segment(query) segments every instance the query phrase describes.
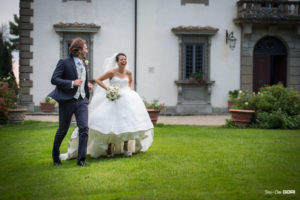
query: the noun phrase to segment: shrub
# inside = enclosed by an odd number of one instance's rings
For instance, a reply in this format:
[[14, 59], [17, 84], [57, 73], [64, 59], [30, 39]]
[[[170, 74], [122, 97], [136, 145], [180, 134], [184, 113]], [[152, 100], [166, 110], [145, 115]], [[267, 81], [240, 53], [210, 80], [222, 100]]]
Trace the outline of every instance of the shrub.
[[256, 111], [256, 115], [254, 118], [252, 126], [262, 128], [275, 128], [296, 129], [300, 128], [300, 94], [299, 92], [289, 88], [285, 88], [281, 83], [275, 85], [262, 87], [257, 94], [253, 93], [252, 94], [248, 91], [239, 91], [238, 97], [234, 100], [235, 104], [231, 108], [242, 109], [250, 109]]
[[230, 90], [228, 93], [229, 97], [229, 101], [234, 102], [237, 100], [239, 94], [239, 90]]
[[280, 110], [276, 111], [272, 111], [271, 113], [263, 112], [257, 114], [257, 120], [256, 118], [257, 127], [262, 128], [268, 128], [272, 129], [276, 128], [295, 129], [299, 128], [300, 126], [300, 115], [292, 116], [290, 116]]
[[249, 91], [245, 90], [240, 90], [238, 93], [237, 99], [236, 97], [234, 100], [234, 105], [231, 107], [234, 109], [251, 110], [255, 110], [256, 107], [255, 102], [256, 104], [255, 94], [253, 94], [254, 96], [251, 95]]
[[14, 90], [8, 87], [8, 83], [4, 82], [0, 82], [0, 98], [3, 98], [5, 104], [8, 108], [13, 109], [17, 107], [17, 96]]
[[260, 112], [266, 112], [271, 113], [272, 111], [276, 111], [280, 109], [281, 109], [282, 112], [292, 116], [300, 114], [300, 93], [296, 91], [289, 88], [285, 88], [280, 82], [279, 84], [271, 86], [267, 86], [260, 89], [259, 93], [257, 95], [257, 111]]
[[5, 124], [7, 122], [8, 118], [7, 109], [7, 104], [6, 106], [4, 98], [0, 98], [0, 124]]
[[286, 128], [293, 129], [300, 128], [300, 93], [294, 90], [289, 88], [285, 88], [281, 83], [274, 85], [270, 86], [266, 86], [260, 89], [259, 93], [256, 96], [256, 105], [257, 117], [256, 122], [259, 127], [264, 128]]

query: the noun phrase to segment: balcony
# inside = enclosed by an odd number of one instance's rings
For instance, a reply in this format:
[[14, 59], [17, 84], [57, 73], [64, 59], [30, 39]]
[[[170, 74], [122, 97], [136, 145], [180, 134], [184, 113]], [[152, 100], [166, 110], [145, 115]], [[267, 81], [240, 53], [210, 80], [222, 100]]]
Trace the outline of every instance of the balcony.
[[241, 0], [237, 2], [238, 11], [237, 18], [233, 20], [236, 23], [247, 23], [270, 24], [300, 24], [300, 1], [278, 0]]

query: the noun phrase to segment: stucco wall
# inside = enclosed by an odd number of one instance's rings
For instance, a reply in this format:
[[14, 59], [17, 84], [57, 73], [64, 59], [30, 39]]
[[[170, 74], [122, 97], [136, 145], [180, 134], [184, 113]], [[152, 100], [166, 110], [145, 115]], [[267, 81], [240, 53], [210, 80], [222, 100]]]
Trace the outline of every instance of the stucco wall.
[[94, 23], [101, 26], [100, 31], [94, 35], [94, 47], [93, 54], [94, 78], [100, 75], [103, 62], [105, 58], [110, 56], [117, 52], [123, 52], [127, 54], [128, 58], [128, 65], [130, 69], [133, 69], [132, 65], [134, 57], [134, 0], [121, 1], [117, 0], [103, 1], [98, 1], [94, 0], [89, 3], [82, 1], [72, 1], [64, 3], [60, 0], [37, 0], [33, 2], [34, 14], [33, 18], [34, 28], [32, 35], [34, 39], [34, 44], [32, 48], [34, 56], [33, 63], [33, 72], [32, 76], [33, 83], [33, 87], [32, 91], [34, 104], [39, 106], [39, 102], [55, 87], [50, 84], [51, 76], [60, 57], [60, 45], [59, 36], [54, 30], [53, 25], [60, 22], [67, 23], [72, 23], [76, 22], [83, 23]]
[[[137, 92], [148, 100], [157, 99], [169, 106], [175, 106], [177, 102], [177, 87], [174, 82], [179, 76], [179, 54], [178, 37], [170, 30], [174, 27], [181, 26], [210, 26], [220, 29], [211, 39], [210, 70], [210, 79], [216, 81], [212, 89], [211, 103], [214, 108], [226, 108], [228, 90], [240, 88], [240, 28], [233, 23], [237, 11], [236, 6], [236, 0], [210, 0], [208, 6], [201, 4], [189, 4], [181, 5], [181, 0], [138, 0], [137, 35]], [[70, 23], [76, 22], [83, 23], [94, 23], [101, 26], [100, 31], [94, 35], [94, 50], [93, 57], [94, 73], [99, 72], [105, 58], [116, 52], [123, 52], [127, 54], [129, 68], [133, 71], [134, 55], [134, 0], [121, 1], [117, 0], [93, 0], [89, 3], [81, 1], [72, 1], [65, 3], [60, 0], [35, 0], [33, 4], [34, 14], [33, 20], [34, 26], [32, 34], [34, 40], [32, 49], [34, 57], [32, 61], [33, 69], [32, 79], [33, 83], [32, 92], [35, 106], [55, 87], [50, 84], [51, 76], [60, 55], [60, 45], [59, 36], [55, 31], [52, 25], [59, 22]], [[233, 52], [225, 42], [225, 30], [233, 31], [238, 42]]]
[[[170, 31], [174, 27], [181, 26], [211, 26], [219, 29], [218, 33], [211, 38], [210, 75], [210, 79], [217, 82], [213, 85], [211, 102], [213, 107], [226, 107], [228, 90], [239, 88], [240, 44], [240, 28], [233, 23], [233, 19], [236, 15], [236, 0], [224, 1], [219, 0], [209, 1], [209, 7], [202, 4], [191, 4], [181, 5], [181, 0], [166, 0], [162, 1], [158, 0], [139, 0], [138, 4], [138, 91], [148, 99], [157, 98], [168, 105], [176, 105], [177, 101], [177, 87], [173, 82], [179, 78], [178, 72], [179, 64], [178, 37]], [[225, 30], [233, 31], [237, 41], [237, 45], [233, 52], [225, 42]], [[154, 72], [149, 74], [149, 68], [154, 68]]]

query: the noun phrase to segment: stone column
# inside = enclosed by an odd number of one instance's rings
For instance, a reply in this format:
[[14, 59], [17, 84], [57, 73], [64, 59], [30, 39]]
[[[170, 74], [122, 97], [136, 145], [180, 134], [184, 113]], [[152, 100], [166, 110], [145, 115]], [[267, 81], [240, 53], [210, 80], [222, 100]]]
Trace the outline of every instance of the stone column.
[[33, 39], [31, 36], [31, 32], [33, 29], [32, 16], [33, 18], [33, 10], [31, 7], [31, 5], [34, 0], [20, 0], [20, 21], [19, 25], [20, 41], [19, 67], [20, 89], [20, 104], [23, 105], [28, 106], [29, 110], [33, 110], [33, 98], [31, 93], [30, 95], [30, 89], [33, 85], [32, 80], [30, 80], [30, 76], [33, 72], [33, 68], [31, 64], [31, 60], [33, 59], [33, 54], [30, 47], [33, 45]]

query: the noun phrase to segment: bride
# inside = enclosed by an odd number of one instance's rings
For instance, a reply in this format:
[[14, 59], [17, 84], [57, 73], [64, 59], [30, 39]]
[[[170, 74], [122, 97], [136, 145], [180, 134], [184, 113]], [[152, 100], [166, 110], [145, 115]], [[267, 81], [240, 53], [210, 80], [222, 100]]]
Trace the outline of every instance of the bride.
[[[89, 105], [89, 134], [87, 150], [87, 154], [94, 158], [105, 156], [111, 157], [115, 154], [123, 154], [127, 157], [130, 157], [134, 153], [141, 151], [147, 151], [153, 141], [153, 126], [143, 102], [139, 95], [132, 89], [133, 85], [132, 74], [126, 67], [127, 63], [127, 58], [125, 54], [119, 53], [105, 60], [104, 65], [106, 72], [95, 80], [98, 85], [95, 87], [93, 97]], [[78, 127], [73, 132], [71, 138], [68, 144], [68, 152], [60, 155], [60, 160], [65, 160], [75, 158], [77, 157], [78, 141]], [[120, 98], [113, 101], [105, 97], [109, 85], [119, 87]]]

